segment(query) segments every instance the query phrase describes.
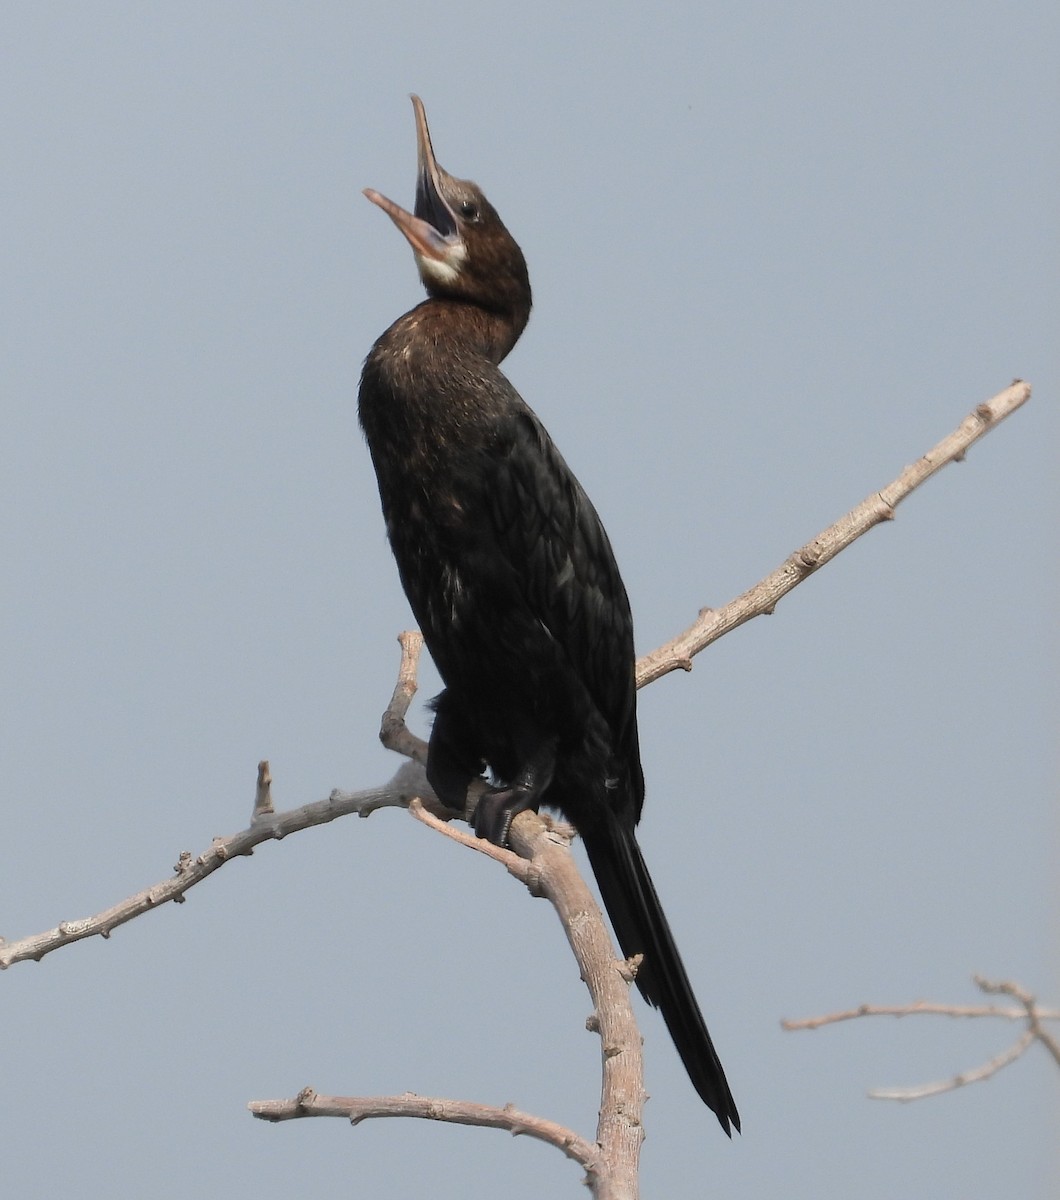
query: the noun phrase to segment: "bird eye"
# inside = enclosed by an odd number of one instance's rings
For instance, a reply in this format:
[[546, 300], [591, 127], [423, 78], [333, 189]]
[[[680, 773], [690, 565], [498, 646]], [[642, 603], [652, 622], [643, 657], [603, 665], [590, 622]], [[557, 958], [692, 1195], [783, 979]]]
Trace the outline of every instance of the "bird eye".
[[460, 214], [467, 220], [473, 222], [478, 220], [480, 215], [478, 206], [473, 201], [465, 200], [460, 205]]

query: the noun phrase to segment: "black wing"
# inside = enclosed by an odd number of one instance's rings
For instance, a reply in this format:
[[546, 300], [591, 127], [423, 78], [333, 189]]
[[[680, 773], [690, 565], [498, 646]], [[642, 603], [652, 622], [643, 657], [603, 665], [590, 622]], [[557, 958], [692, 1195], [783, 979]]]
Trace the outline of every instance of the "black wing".
[[571, 671], [582, 683], [609, 728], [615, 753], [629, 766], [637, 818], [643, 796], [636, 723], [633, 630], [629, 601], [607, 533], [592, 503], [535, 415], [522, 404], [510, 415], [491, 453], [490, 485], [487, 496], [496, 550], [516, 576], [527, 609], [560, 649]]

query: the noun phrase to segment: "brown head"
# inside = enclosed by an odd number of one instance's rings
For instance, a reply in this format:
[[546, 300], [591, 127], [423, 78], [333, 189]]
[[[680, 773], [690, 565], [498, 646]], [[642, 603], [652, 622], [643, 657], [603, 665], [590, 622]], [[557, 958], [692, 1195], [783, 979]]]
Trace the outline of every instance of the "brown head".
[[476, 183], [454, 178], [438, 164], [433, 151], [423, 103], [413, 95], [418, 144], [418, 176], [414, 215], [371, 188], [363, 194], [387, 213], [412, 246], [424, 286], [431, 296], [464, 301], [505, 317], [516, 325], [516, 337], [527, 321], [532, 300], [524, 254]]

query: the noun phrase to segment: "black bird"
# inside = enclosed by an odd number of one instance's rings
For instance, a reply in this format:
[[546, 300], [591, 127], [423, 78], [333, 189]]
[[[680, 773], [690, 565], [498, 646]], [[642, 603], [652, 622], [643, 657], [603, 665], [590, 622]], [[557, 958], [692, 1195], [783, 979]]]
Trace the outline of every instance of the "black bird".
[[449, 175], [435, 160], [422, 102], [413, 96], [418, 136], [418, 177], [414, 216], [372, 189], [364, 194], [387, 213], [412, 246], [429, 298], [397, 320], [375, 343], [363, 367], [358, 412], [376, 471], [387, 531], [408, 599], [446, 688], [436, 700], [426, 775], [442, 802], [463, 813], [470, 785], [488, 768], [493, 780], [473, 814], [475, 833], [503, 845], [515, 813], [543, 805], [559, 810], [580, 834], [624, 955], [644, 955], [635, 981], [646, 1000], [660, 1009], [692, 1083], [729, 1134], [740, 1118], [635, 836], [645, 790], [638, 743], [632, 618], [626, 592], [601, 519], [539, 420], [498, 368], [530, 318], [531, 290], [523, 253], [479, 188]]

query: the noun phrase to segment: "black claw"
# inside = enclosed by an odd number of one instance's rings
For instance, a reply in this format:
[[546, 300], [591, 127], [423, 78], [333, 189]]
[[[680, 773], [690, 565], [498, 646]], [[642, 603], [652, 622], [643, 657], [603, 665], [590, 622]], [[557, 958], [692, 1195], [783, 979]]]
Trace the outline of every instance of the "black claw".
[[526, 789], [519, 787], [498, 789], [491, 789], [483, 794], [476, 807], [473, 818], [475, 835], [503, 848], [508, 845], [508, 835], [515, 816], [524, 811], [537, 809], [537, 805]]

